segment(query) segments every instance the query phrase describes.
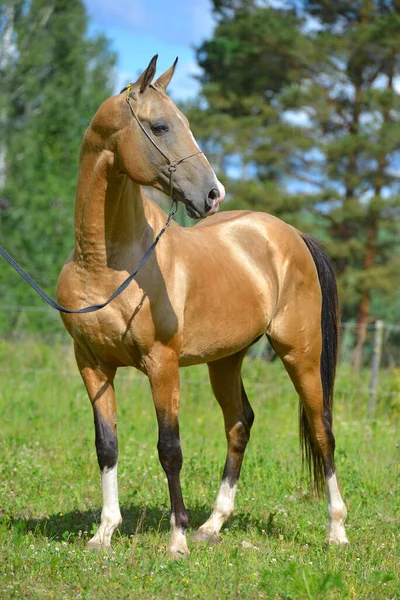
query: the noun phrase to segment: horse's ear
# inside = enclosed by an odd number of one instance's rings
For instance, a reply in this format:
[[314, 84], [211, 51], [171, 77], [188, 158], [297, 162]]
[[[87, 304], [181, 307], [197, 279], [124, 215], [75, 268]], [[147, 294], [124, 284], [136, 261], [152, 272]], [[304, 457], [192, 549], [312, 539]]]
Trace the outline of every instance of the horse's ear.
[[155, 85], [161, 87], [165, 91], [171, 80], [173, 76], [177, 62], [178, 62], [178, 57], [177, 57], [174, 62], [172, 66], [159, 77], [155, 83]]
[[142, 73], [138, 79], [133, 85], [134, 88], [139, 89], [140, 93], [143, 93], [148, 87], [152, 81], [154, 77], [156, 71], [156, 67], [158, 55], [157, 53], [151, 60], [146, 70]]

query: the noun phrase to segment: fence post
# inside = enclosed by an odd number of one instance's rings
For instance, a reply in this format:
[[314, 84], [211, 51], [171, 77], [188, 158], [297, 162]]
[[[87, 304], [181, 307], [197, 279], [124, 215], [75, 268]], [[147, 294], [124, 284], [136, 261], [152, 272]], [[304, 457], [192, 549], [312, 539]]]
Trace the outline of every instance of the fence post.
[[378, 319], [375, 323], [375, 330], [373, 352], [371, 367], [370, 393], [368, 409], [368, 414], [371, 415], [375, 412], [376, 389], [378, 380], [378, 376], [381, 358], [382, 347], [383, 331], [383, 321]]

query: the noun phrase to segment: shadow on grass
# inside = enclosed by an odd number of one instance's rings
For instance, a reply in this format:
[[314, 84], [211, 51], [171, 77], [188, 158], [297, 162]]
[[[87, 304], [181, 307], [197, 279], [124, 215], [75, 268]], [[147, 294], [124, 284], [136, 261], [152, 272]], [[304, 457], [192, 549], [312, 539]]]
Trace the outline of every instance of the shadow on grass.
[[[66, 513], [58, 513], [38, 519], [32, 518], [25, 519], [11, 516], [7, 517], [7, 527], [21, 535], [31, 533], [36, 536], [45, 537], [54, 541], [65, 541], [74, 542], [79, 536], [84, 540], [90, 539], [100, 522], [101, 508], [93, 510], [81, 511], [77, 510]], [[138, 533], [168, 533], [170, 529], [170, 511], [161, 507], [137, 505], [132, 504], [121, 508], [123, 521], [119, 529], [120, 536], [129, 537]], [[285, 531], [284, 527], [274, 521], [275, 513], [270, 512], [266, 519], [253, 517], [244, 513], [240, 513], [230, 518], [222, 531], [222, 535], [225, 528], [243, 535], [252, 533], [273, 538], [281, 536], [293, 539], [293, 531]], [[189, 535], [198, 529], [208, 518], [210, 514], [210, 507], [205, 504], [198, 504], [194, 503], [188, 511], [190, 520], [190, 528]]]
[[[22, 534], [32, 533], [38, 536], [43, 536], [55, 541], [65, 540], [78, 537], [90, 537], [100, 523], [101, 513], [101, 508], [83, 511], [76, 510], [65, 513], [57, 513], [41, 518], [21, 518], [10, 515], [5, 518], [8, 528]], [[118, 532], [123, 536], [128, 536], [138, 533], [155, 533], [170, 532], [170, 511], [159, 507], [139, 505], [130, 505], [120, 508], [123, 520]], [[196, 507], [194, 511], [188, 511], [191, 519], [191, 527], [198, 526], [208, 518], [210, 511], [209, 507], [205, 506]]]
[[[88, 540], [100, 523], [101, 508], [93, 510], [81, 511], [77, 510], [66, 513], [58, 513], [38, 519], [32, 518], [26, 519], [10, 516], [7, 524], [9, 528], [17, 531], [21, 534], [30, 533], [56, 541], [72, 541], [78, 537]], [[128, 536], [140, 532], [164, 532], [170, 530], [169, 512], [156, 507], [131, 505], [121, 509], [123, 522], [118, 531], [123, 536]]]

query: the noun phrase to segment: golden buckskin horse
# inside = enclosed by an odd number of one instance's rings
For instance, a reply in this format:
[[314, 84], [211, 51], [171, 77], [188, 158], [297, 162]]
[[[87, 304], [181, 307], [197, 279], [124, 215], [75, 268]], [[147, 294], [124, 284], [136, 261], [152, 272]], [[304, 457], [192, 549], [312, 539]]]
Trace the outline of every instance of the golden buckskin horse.
[[241, 365], [248, 348], [265, 333], [284, 365], [300, 397], [300, 430], [305, 460], [317, 490], [326, 481], [330, 522], [329, 542], [347, 543], [344, 523], [347, 511], [340, 492], [335, 471], [331, 412], [338, 334], [338, 314], [335, 278], [328, 257], [313, 239], [269, 214], [247, 211], [215, 213], [225, 192], [189, 129], [188, 121], [165, 93], [177, 62], [152, 84], [156, 65], [156, 55], [136, 82], [102, 104], [85, 133], [81, 149], [75, 215], [75, 246], [61, 273], [58, 288], [58, 301], [73, 310], [109, 296], [136, 266], [165, 224], [165, 213], [143, 193], [142, 186], [153, 186], [185, 204], [188, 215], [194, 218], [209, 217], [192, 228], [182, 228], [172, 220], [151, 258], [125, 291], [99, 312], [63, 315], [63, 321], [74, 342], [76, 360], [93, 407], [97, 456], [101, 474], [103, 504], [99, 529], [88, 543], [88, 548], [109, 548], [112, 534], [121, 522], [117, 482], [118, 452], [114, 379], [118, 367], [134, 366], [149, 377], [159, 428], [158, 453], [169, 484], [172, 533], [167, 553], [175, 558], [188, 553], [186, 534], [188, 522], [180, 485], [182, 458], [179, 434], [179, 367], [207, 363], [213, 392], [223, 412], [227, 442], [227, 455], [220, 488], [210, 518], [196, 531], [196, 541], [217, 539], [222, 526], [233, 511], [236, 488], [254, 416], [241, 379]]

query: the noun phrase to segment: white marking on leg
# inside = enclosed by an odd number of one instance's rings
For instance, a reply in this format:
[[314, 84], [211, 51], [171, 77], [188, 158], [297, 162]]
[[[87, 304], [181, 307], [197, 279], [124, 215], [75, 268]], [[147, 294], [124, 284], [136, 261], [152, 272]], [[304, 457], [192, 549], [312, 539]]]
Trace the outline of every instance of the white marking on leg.
[[171, 521], [172, 532], [170, 541], [168, 549], [168, 554], [173, 558], [177, 558], [182, 557], [189, 554], [186, 538], [186, 532], [180, 527], [176, 527], [175, 517], [172, 513], [171, 517]]
[[117, 470], [117, 463], [114, 467], [110, 468], [105, 467], [101, 473], [102, 495], [102, 503], [101, 523], [98, 530], [95, 535], [88, 543], [88, 547], [95, 547], [102, 546], [109, 547], [111, 544], [111, 537], [116, 528], [121, 524], [122, 520], [119, 504], [118, 495]]
[[334, 472], [332, 475], [326, 478], [326, 482], [328, 495], [328, 511], [330, 518], [330, 522], [329, 543], [348, 543], [344, 525], [347, 514], [347, 510], [342, 498], [339, 487], [336, 475]]
[[228, 480], [223, 480], [221, 484], [214, 506], [212, 513], [208, 520], [199, 528], [199, 532], [212, 535], [214, 534], [218, 535], [223, 525], [229, 517], [234, 512], [234, 502], [237, 489], [237, 484], [231, 486]]

